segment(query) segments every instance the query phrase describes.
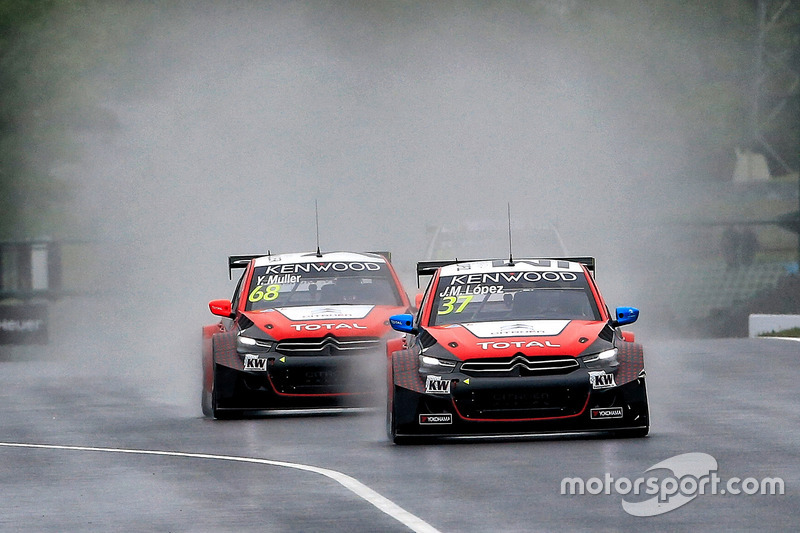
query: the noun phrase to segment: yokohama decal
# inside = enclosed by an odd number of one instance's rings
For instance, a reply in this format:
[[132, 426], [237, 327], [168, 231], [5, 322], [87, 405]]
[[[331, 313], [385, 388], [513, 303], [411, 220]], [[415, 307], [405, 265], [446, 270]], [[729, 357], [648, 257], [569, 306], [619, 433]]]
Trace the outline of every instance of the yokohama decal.
[[440, 413], [436, 414], [419, 414], [419, 425], [443, 425], [452, 424], [453, 419], [453, 415], [450, 413]]
[[608, 419], [623, 418], [623, 407], [610, 407], [608, 408], [591, 408], [590, 415], [591, 419]]

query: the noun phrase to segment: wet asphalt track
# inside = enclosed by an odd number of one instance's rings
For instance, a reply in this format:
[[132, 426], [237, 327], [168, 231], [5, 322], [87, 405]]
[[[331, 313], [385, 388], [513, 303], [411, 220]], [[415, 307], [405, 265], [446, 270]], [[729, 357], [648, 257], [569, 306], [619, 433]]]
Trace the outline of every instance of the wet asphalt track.
[[[736, 340], [648, 342], [647, 364], [653, 425], [647, 439], [550, 438], [392, 446], [384, 438], [382, 413], [213, 421], [200, 418], [196, 400], [165, 401], [105, 370], [101, 376], [67, 362], [27, 358], [0, 361], [0, 443], [36, 444], [182, 453], [186, 455], [150, 455], [118, 451], [0, 446], [0, 531], [409, 531], [408, 527], [327, 476], [290, 467], [209, 457], [253, 458], [326, 468], [352, 477], [421, 520], [416, 525], [446, 532], [671, 529], [793, 531], [800, 522], [800, 343], [786, 340]], [[699, 451], [716, 458], [720, 479], [780, 477], [785, 482], [785, 495], [701, 495], [672, 511], [656, 516], [636, 517], [624, 512], [618, 493], [568, 496], [560, 493], [562, 478], [644, 478], [646, 469], [675, 455]]]

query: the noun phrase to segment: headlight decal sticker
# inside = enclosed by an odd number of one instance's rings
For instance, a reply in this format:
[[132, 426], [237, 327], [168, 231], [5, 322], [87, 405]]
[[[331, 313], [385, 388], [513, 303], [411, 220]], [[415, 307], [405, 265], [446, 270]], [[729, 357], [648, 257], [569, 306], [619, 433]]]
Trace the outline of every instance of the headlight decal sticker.
[[643, 349], [641, 344], [626, 342], [617, 342], [619, 366], [616, 373], [616, 380], [619, 385], [634, 381], [639, 377], [644, 368]]
[[404, 388], [420, 393], [425, 392], [425, 383], [422, 379], [419, 373], [419, 357], [410, 350], [406, 349], [394, 353], [392, 358], [394, 381], [395, 384]]
[[238, 355], [236, 347], [236, 331], [222, 333], [212, 336], [214, 362], [220, 365], [239, 370], [243, 370], [243, 363], [242, 358]]

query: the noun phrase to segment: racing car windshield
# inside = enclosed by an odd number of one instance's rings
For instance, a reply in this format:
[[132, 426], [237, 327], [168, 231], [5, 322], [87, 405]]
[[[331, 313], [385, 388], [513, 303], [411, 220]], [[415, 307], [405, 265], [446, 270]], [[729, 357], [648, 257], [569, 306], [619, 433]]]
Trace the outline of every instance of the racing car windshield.
[[439, 279], [433, 303], [430, 325], [444, 325], [458, 323], [519, 320], [556, 319], [600, 321], [600, 315], [587, 280], [583, 274], [551, 271], [530, 272], [494, 272], [479, 274], [444, 276]]
[[255, 268], [247, 295], [246, 310], [258, 310], [281, 307], [291, 307], [313, 305], [361, 304], [401, 306], [402, 303], [394, 280], [385, 264], [360, 262], [358, 263], [306, 263], [271, 265]]

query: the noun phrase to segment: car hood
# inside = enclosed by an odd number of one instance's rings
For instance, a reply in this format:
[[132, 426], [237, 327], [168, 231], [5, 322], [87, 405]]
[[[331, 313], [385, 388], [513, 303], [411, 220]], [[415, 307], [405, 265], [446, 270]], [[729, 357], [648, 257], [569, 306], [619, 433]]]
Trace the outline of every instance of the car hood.
[[255, 311], [243, 312], [244, 320], [240, 327], [251, 331], [257, 328], [260, 337], [266, 340], [280, 340], [290, 338], [320, 337], [333, 334], [338, 337], [382, 337], [391, 331], [388, 320], [391, 315], [407, 311], [402, 307], [375, 305], [318, 305], [314, 306], [285, 307]]
[[596, 352], [613, 347], [613, 331], [607, 322], [572, 320], [531, 320], [529, 321], [513, 321], [457, 324], [429, 327], [425, 331], [431, 338], [425, 343], [430, 345], [433, 339], [450, 353], [461, 360], [496, 357], [508, 357], [521, 353], [527, 356], [578, 356]]

